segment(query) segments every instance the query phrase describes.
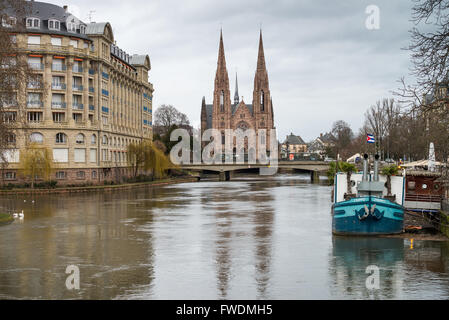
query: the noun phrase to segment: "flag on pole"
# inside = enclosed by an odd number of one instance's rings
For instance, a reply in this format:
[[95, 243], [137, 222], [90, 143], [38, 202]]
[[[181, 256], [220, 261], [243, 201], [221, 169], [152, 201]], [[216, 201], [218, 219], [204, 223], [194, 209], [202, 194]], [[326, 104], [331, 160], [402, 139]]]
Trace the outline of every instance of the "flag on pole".
[[367, 134], [367, 143], [375, 143], [375, 140], [374, 135], [370, 134]]

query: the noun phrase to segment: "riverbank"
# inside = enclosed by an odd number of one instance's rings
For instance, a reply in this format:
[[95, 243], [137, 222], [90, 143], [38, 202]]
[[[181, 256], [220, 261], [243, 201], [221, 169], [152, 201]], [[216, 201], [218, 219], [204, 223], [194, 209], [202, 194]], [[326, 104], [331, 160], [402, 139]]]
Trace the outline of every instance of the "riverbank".
[[0, 213], [0, 226], [3, 225], [9, 224], [13, 222], [14, 220], [14, 218], [9, 214]]
[[128, 189], [151, 186], [152, 187], [180, 183], [195, 182], [199, 179], [195, 177], [180, 177], [178, 178], [170, 178], [152, 181], [144, 182], [132, 183], [128, 183], [112, 185], [98, 185], [75, 187], [60, 187], [48, 189], [22, 189], [0, 190], [0, 196], [10, 195], [29, 194], [57, 194], [78, 193], [82, 192], [103, 191], [111, 191], [115, 190]]

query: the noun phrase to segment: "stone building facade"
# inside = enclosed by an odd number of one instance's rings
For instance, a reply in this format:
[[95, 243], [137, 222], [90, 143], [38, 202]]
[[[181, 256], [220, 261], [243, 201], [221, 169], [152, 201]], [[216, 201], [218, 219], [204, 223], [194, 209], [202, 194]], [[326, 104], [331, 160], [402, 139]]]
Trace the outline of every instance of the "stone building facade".
[[[222, 32], [220, 36], [219, 49], [217, 67], [214, 86], [213, 104], [206, 104], [205, 97], [203, 97], [201, 111], [201, 130], [202, 134], [206, 129], [219, 129], [223, 137], [226, 129], [231, 129], [235, 130], [239, 128], [243, 130], [249, 129], [253, 129], [257, 137], [255, 141], [259, 141], [259, 129], [266, 129], [266, 137], [261, 140], [266, 139], [267, 153], [269, 153], [270, 145], [270, 129], [274, 129], [274, 116], [272, 100], [269, 87], [269, 80], [265, 62], [262, 34], [262, 31], [260, 34], [258, 54], [256, 71], [254, 79], [254, 84], [252, 104], [248, 104], [239, 98], [237, 76], [235, 90], [234, 101], [231, 101], [231, 97], [228, 74], [226, 66], [225, 52]], [[248, 150], [245, 144], [245, 153], [254, 152], [258, 154], [257, 150]], [[257, 149], [260, 144], [257, 142]]]
[[[42, 79], [42, 85], [37, 86], [30, 84], [22, 90], [18, 90], [16, 102], [6, 105], [4, 110], [12, 117], [17, 119], [20, 112], [25, 113], [23, 124], [18, 123], [15, 141], [7, 155], [8, 167], [2, 171], [4, 179], [12, 181], [20, 180], [19, 170], [20, 152], [31, 142], [39, 144], [52, 150], [55, 168], [52, 178], [62, 184], [84, 183], [88, 181], [98, 183], [104, 180], [113, 180], [127, 175], [126, 149], [129, 144], [152, 138], [152, 108], [153, 86], [148, 80], [148, 74], [151, 68], [149, 55], [129, 55], [117, 46], [110, 23], [84, 23], [70, 13], [66, 6], [62, 7], [42, 2], [30, 1], [25, 20], [25, 30], [16, 28], [11, 24], [11, 34], [18, 47], [17, 59], [27, 59], [29, 64]], [[16, 19], [11, 11], [8, 22]]]

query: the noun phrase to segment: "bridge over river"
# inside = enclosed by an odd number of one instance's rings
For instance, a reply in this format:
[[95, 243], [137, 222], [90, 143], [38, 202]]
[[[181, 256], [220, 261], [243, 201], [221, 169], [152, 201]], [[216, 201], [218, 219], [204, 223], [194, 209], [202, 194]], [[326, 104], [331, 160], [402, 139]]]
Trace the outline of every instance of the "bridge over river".
[[[268, 164], [263, 164], [257, 163], [253, 164], [245, 163], [234, 163], [228, 164], [224, 163], [214, 164], [206, 164], [203, 163], [199, 164], [184, 164], [180, 166], [182, 169], [199, 172], [199, 173], [214, 172], [219, 174], [219, 181], [228, 181], [232, 178], [232, 173], [237, 171], [240, 172], [251, 171], [262, 168], [272, 168], [276, 167], [274, 163]], [[288, 169], [300, 172], [310, 172], [312, 181], [318, 179], [320, 172], [324, 172], [328, 170], [329, 166], [329, 162], [304, 160], [305, 161], [278, 161], [277, 165], [278, 169]]]

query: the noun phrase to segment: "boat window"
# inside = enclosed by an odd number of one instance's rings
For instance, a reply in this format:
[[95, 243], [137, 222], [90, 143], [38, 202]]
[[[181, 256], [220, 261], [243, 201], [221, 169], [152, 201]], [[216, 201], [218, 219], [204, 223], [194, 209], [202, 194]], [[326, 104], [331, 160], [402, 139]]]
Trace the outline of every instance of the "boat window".
[[440, 185], [438, 184], [434, 184], [434, 189], [436, 190], [440, 189]]
[[422, 189], [427, 189], [427, 184], [423, 184], [422, 187]]
[[353, 188], [356, 184], [357, 183], [353, 180], [351, 180], [351, 185]]

